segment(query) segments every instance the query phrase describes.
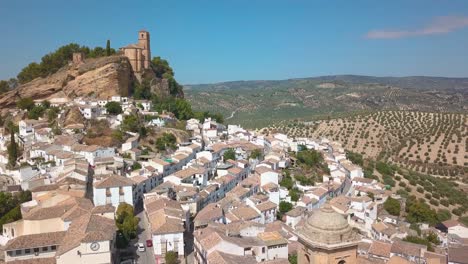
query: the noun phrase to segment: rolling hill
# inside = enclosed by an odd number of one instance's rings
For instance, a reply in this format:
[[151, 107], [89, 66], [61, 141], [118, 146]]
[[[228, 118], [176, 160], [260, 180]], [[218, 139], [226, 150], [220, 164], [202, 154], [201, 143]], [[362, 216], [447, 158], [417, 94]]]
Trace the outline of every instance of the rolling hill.
[[466, 112], [468, 108], [468, 78], [420, 77], [380, 77], [349, 75], [338, 75], [307, 78], [272, 81], [239, 81], [210, 84], [185, 85], [186, 97], [191, 103], [195, 110], [204, 110], [223, 113], [227, 123], [241, 124], [247, 127], [263, 127], [275, 122], [294, 119], [305, 120], [311, 120], [319, 118], [336, 117], [355, 112], [360, 113], [381, 110], [405, 110], [435, 112]]

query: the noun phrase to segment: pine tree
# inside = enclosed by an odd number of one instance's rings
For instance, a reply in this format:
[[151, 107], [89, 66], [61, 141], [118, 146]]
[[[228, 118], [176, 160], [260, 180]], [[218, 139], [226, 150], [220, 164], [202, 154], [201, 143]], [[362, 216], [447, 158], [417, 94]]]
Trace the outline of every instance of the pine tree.
[[14, 131], [10, 131], [10, 137], [11, 135], [10, 143], [8, 147], [8, 158], [10, 167], [15, 167], [18, 154], [17, 144], [15, 140]]
[[107, 40], [106, 47], [106, 56], [110, 56], [111, 54], [110, 40]]

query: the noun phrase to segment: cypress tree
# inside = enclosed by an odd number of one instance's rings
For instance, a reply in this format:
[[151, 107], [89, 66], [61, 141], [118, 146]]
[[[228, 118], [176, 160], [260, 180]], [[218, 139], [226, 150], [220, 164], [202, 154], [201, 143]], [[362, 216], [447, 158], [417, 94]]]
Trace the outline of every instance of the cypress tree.
[[15, 140], [14, 132], [12, 129], [10, 132], [10, 137], [11, 137], [9, 146], [8, 147], [8, 159], [10, 167], [15, 167], [17, 158], [18, 156], [17, 144]]
[[111, 54], [110, 40], [107, 40], [106, 47], [106, 56], [110, 56]]

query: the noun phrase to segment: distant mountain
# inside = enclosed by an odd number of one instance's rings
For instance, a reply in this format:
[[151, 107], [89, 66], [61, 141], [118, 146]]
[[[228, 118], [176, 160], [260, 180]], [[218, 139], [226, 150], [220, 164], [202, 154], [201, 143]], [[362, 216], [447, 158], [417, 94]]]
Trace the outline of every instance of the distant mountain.
[[331, 75], [329, 76], [325, 76], [280, 80], [263, 80], [241, 81], [235, 81], [206, 84], [193, 84], [185, 85], [185, 87], [193, 89], [217, 89], [221, 88], [228, 89], [233, 89], [241, 87], [249, 86], [253, 88], [260, 88], [268, 86], [277, 85], [299, 81], [332, 82], [354, 84], [377, 84], [395, 86], [402, 88], [417, 89], [423, 89], [427, 90], [434, 89], [441, 89], [468, 90], [468, 78], [435, 77], [425, 76], [392, 77], [381, 77], [357, 75]]
[[268, 80], [238, 81], [209, 84], [185, 85], [186, 96], [196, 110], [204, 110], [223, 113], [229, 123], [237, 123], [252, 127], [261, 127], [277, 121], [292, 119], [311, 119], [346, 114], [352, 112], [383, 110], [412, 110], [434, 112], [468, 112], [468, 78], [453, 78], [414, 76], [410, 77], [381, 77], [350, 75], [337, 75], [283, 80]]

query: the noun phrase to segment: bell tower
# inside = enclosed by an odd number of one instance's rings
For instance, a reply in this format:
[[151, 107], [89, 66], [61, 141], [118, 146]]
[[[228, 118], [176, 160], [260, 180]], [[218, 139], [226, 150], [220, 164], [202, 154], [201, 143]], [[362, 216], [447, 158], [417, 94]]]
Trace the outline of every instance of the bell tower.
[[138, 43], [139, 45], [142, 49], [142, 64], [144, 69], [146, 69], [150, 68], [151, 57], [150, 46], [150, 33], [144, 30], [140, 30], [138, 33]]

